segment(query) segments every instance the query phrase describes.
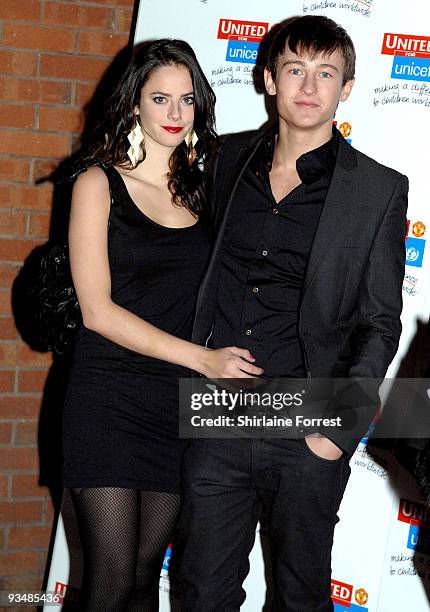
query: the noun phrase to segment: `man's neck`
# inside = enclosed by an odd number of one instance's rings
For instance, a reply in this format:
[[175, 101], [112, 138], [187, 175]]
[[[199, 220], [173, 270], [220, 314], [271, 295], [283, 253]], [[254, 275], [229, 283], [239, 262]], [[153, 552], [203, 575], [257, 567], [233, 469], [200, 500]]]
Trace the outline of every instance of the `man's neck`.
[[294, 126], [290, 126], [281, 121], [279, 123], [279, 131], [274, 153], [273, 166], [295, 169], [296, 165], [296, 161], [300, 156], [321, 146], [330, 140], [332, 136], [332, 124], [326, 124], [314, 130], [307, 130], [299, 129]]

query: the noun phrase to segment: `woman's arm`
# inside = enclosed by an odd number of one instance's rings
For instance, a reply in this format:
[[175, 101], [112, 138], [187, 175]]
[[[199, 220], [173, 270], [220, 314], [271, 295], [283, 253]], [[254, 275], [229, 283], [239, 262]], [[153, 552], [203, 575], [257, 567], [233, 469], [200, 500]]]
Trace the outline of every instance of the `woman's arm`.
[[93, 331], [126, 348], [145, 355], [189, 368], [211, 378], [244, 378], [261, 375], [263, 370], [249, 363], [255, 361], [248, 350], [235, 347], [211, 350], [173, 336], [161, 330], [113, 302], [111, 298], [111, 281], [108, 257], [107, 231], [110, 208], [110, 196], [108, 180], [104, 172], [99, 167], [92, 167], [78, 177], [73, 189], [69, 234], [70, 259], [72, 275], [82, 314], [84, 326]]

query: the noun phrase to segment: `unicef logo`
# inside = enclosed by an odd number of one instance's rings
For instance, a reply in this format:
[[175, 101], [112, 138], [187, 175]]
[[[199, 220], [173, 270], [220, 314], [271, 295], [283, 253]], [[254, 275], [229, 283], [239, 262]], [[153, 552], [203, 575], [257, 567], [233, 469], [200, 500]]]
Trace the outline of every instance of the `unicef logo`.
[[426, 240], [421, 238], [413, 237], [408, 237], [406, 241], [406, 257], [405, 262], [407, 266], [420, 267], [422, 266], [424, 256], [424, 252], [426, 244]]
[[415, 262], [419, 259], [420, 255], [420, 253], [417, 249], [413, 247], [409, 247], [406, 251], [406, 257], [407, 261], [411, 262]]

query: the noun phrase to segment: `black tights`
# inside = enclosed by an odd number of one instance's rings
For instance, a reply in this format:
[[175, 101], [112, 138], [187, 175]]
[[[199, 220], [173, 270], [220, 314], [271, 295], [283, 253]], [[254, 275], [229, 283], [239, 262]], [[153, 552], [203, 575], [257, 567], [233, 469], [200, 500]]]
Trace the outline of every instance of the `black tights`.
[[82, 544], [84, 561], [84, 570], [78, 606], [79, 612], [138, 612], [153, 612], [158, 610], [159, 579], [164, 555], [177, 521], [180, 502], [179, 495], [157, 492], [118, 488], [94, 488], [72, 489], [71, 495], [75, 509]]

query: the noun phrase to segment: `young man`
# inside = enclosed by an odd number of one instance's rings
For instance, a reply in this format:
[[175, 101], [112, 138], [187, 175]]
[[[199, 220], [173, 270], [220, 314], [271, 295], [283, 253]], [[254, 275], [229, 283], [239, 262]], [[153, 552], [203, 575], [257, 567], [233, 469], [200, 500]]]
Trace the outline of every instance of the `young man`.
[[[244, 378], [252, 374], [252, 365], [262, 367], [267, 377], [382, 378], [397, 349], [401, 328], [400, 321], [408, 183], [407, 178], [354, 150], [332, 126], [337, 105], [348, 98], [354, 83], [355, 53], [351, 39], [344, 30], [327, 17], [307, 16], [290, 20], [275, 34], [264, 75], [268, 95], [275, 96], [279, 118], [276, 129], [233, 136], [226, 141], [217, 163], [214, 192], [217, 238], [211, 262], [198, 298], [194, 340], [213, 348], [235, 345], [249, 349], [251, 357], [241, 365]], [[328, 407], [328, 412], [342, 414], [352, 427], [314, 432], [299, 439], [194, 439], [185, 458], [183, 526], [185, 542], [181, 572], [184, 589], [183, 609], [188, 612], [230, 612], [238, 610], [246, 597], [241, 585], [246, 575], [261, 503], [265, 506], [271, 543], [275, 609], [288, 612], [327, 611], [334, 609], [330, 597], [331, 551], [337, 512], [350, 472], [348, 461], [377, 408], [356, 390]]]

